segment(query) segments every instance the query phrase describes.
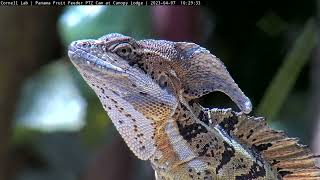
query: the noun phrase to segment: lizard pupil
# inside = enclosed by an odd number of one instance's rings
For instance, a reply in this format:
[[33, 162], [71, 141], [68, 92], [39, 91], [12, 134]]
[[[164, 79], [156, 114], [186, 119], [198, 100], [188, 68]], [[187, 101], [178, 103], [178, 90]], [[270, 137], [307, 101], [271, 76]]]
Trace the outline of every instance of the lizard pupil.
[[123, 57], [127, 57], [131, 55], [132, 51], [132, 49], [131, 45], [127, 44], [121, 44], [120, 46], [119, 44], [117, 48], [116, 46], [116, 52], [119, 56]]

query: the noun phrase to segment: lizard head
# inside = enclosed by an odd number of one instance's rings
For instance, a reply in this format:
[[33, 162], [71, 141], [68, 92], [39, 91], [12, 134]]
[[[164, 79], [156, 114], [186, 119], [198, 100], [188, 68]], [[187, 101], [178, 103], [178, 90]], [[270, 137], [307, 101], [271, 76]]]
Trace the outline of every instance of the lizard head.
[[[142, 107], [149, 105], [153, 103], [161, 103], [164, 108], [174, 108], [176, 100], [174, 96], [166, 89], [161, 88], [146, 72], [144, 69], [138, 66], [137, 61], [142, 58], [140, 52], [136, 50], [142, 47], [131, 38], [117, 33], [111, 33], [96, 40], [92, 39], [74, 41], [69, 46], [68, 54], [72, 62], [89, 85], [96, 93], [102, 102], [104, 96], [102, 92], [111, 91], [116, 95], [137, 106], [134, 108], [141, 110], [141, 112], [146, 112], [146, 108]], [[151, 114], [146, 113], [150, 116], [157, 116], [157, 114]], [[139, 105], [139, 103], [144, 103], [144, 105]], [[152, 113], [149, 109], [148, 112]], [[158, 116], [163, 114], [159, 113]]]
[[141, 159], [146, 160], [155, 152], [155, 131], [157, 122], [162, 122], [170, 117], [177, 105], [177, 100], [175, 96], [166, 89], [162, 88], [147, 74], [143, 68], [138, 67], [136, 62], [141, 58], [141, 54], [136, 50], [141, 48], [139, 44], [131, 38], [120, 34], [109, 34], [96, 40], [92, 39], [74, 41], [69, 45], [68, 54], [71, 61], [80, 73], [89, 86], [93, 89], [99, 98], [104, 108], [115, 126], [132, 151]]

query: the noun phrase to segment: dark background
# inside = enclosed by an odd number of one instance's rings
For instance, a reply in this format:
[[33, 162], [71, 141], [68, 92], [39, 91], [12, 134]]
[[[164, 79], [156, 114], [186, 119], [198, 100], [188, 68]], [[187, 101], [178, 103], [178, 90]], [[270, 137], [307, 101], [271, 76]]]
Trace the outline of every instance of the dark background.
[[[66, 56], [67, 45], [74, 40], [97, 37], [112, 32], [122, 33], [138, 39], [152, 38], [176, 41], [192, 41], [205, 47], [222, 60], [237, 83], [253, 103], [253, 115], [266, 117], [273, 128], [285, 130], [290, 136], [299, 137], [304, 144], [310, 145], [314, 152], [320, 153], [320, 119], [319, 115], [320, 67], [318, 40], [319, 1], [287, 1], [245, 2], [221, 1], [209, 2], [204, 6], [178, 6], [136, 7], [109, 6], [101, 7], [96, 6], [46, 7], [0, 7], [0, 51], [1, 55], [0, 76], [0, 179], [37, 180], [64, 179], [68, 180], [139, 179], [153, 179], [154, 174], [149, 163], [138, 160], [128, 149], [103, 110], [98, 100], [76, 71]], [[221, 93], [212, 93], [202, 98], [202, 104], [207, 107], [231, 107], [238, 110], [229, 98]]]

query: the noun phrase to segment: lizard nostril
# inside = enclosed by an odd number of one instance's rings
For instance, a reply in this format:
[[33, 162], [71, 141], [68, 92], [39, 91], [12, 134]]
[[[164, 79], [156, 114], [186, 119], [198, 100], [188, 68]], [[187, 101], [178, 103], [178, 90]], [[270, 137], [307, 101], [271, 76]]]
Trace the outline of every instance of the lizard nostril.
[[89, 42], [85, 41], [81, 42], [76, 42], [75, 46], [77, 44], [79, 46], [85, 48], [91, 47], [91, 44]]

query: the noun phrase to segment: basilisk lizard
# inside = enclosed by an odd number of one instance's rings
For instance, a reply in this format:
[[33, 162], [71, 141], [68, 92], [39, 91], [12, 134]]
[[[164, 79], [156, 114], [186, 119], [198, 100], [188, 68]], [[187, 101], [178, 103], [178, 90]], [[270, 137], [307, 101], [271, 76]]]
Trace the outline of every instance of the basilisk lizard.
[[[159, 40], [142, 40], [138, 41], [130, 37], [115, 33], [111, 33], [98, 39], [79, 40], [72, 42], [69, 47], [68, 54], [72, 62], [88, 84], [96, 93], [116, 128], [129, 147], [138, 158], [144, 160], [149, 160], [155, 172], [156, 179], [194, 179], [255, 180], [261, 179], [266, 180], [282, 179], [291, 180], [311, 180], [320, 179], [320, 170], [316, 163], [317, 157], [308, 148], [299, 144], [295, 138], [289, 138], [282, 132], [276, 131], [269, 128], [264, 119], [249, 116], [252, 106], [250, 100], [244, 94], [232, 78], [221, 61], [207, 50], [194, 43]], [[204, 108], [196, 102], [197, 98], [214, 91], [220, 91], [228, 95], [240, 108], [241, 112], [236, 112], [229, 109], [210, 109]]]

